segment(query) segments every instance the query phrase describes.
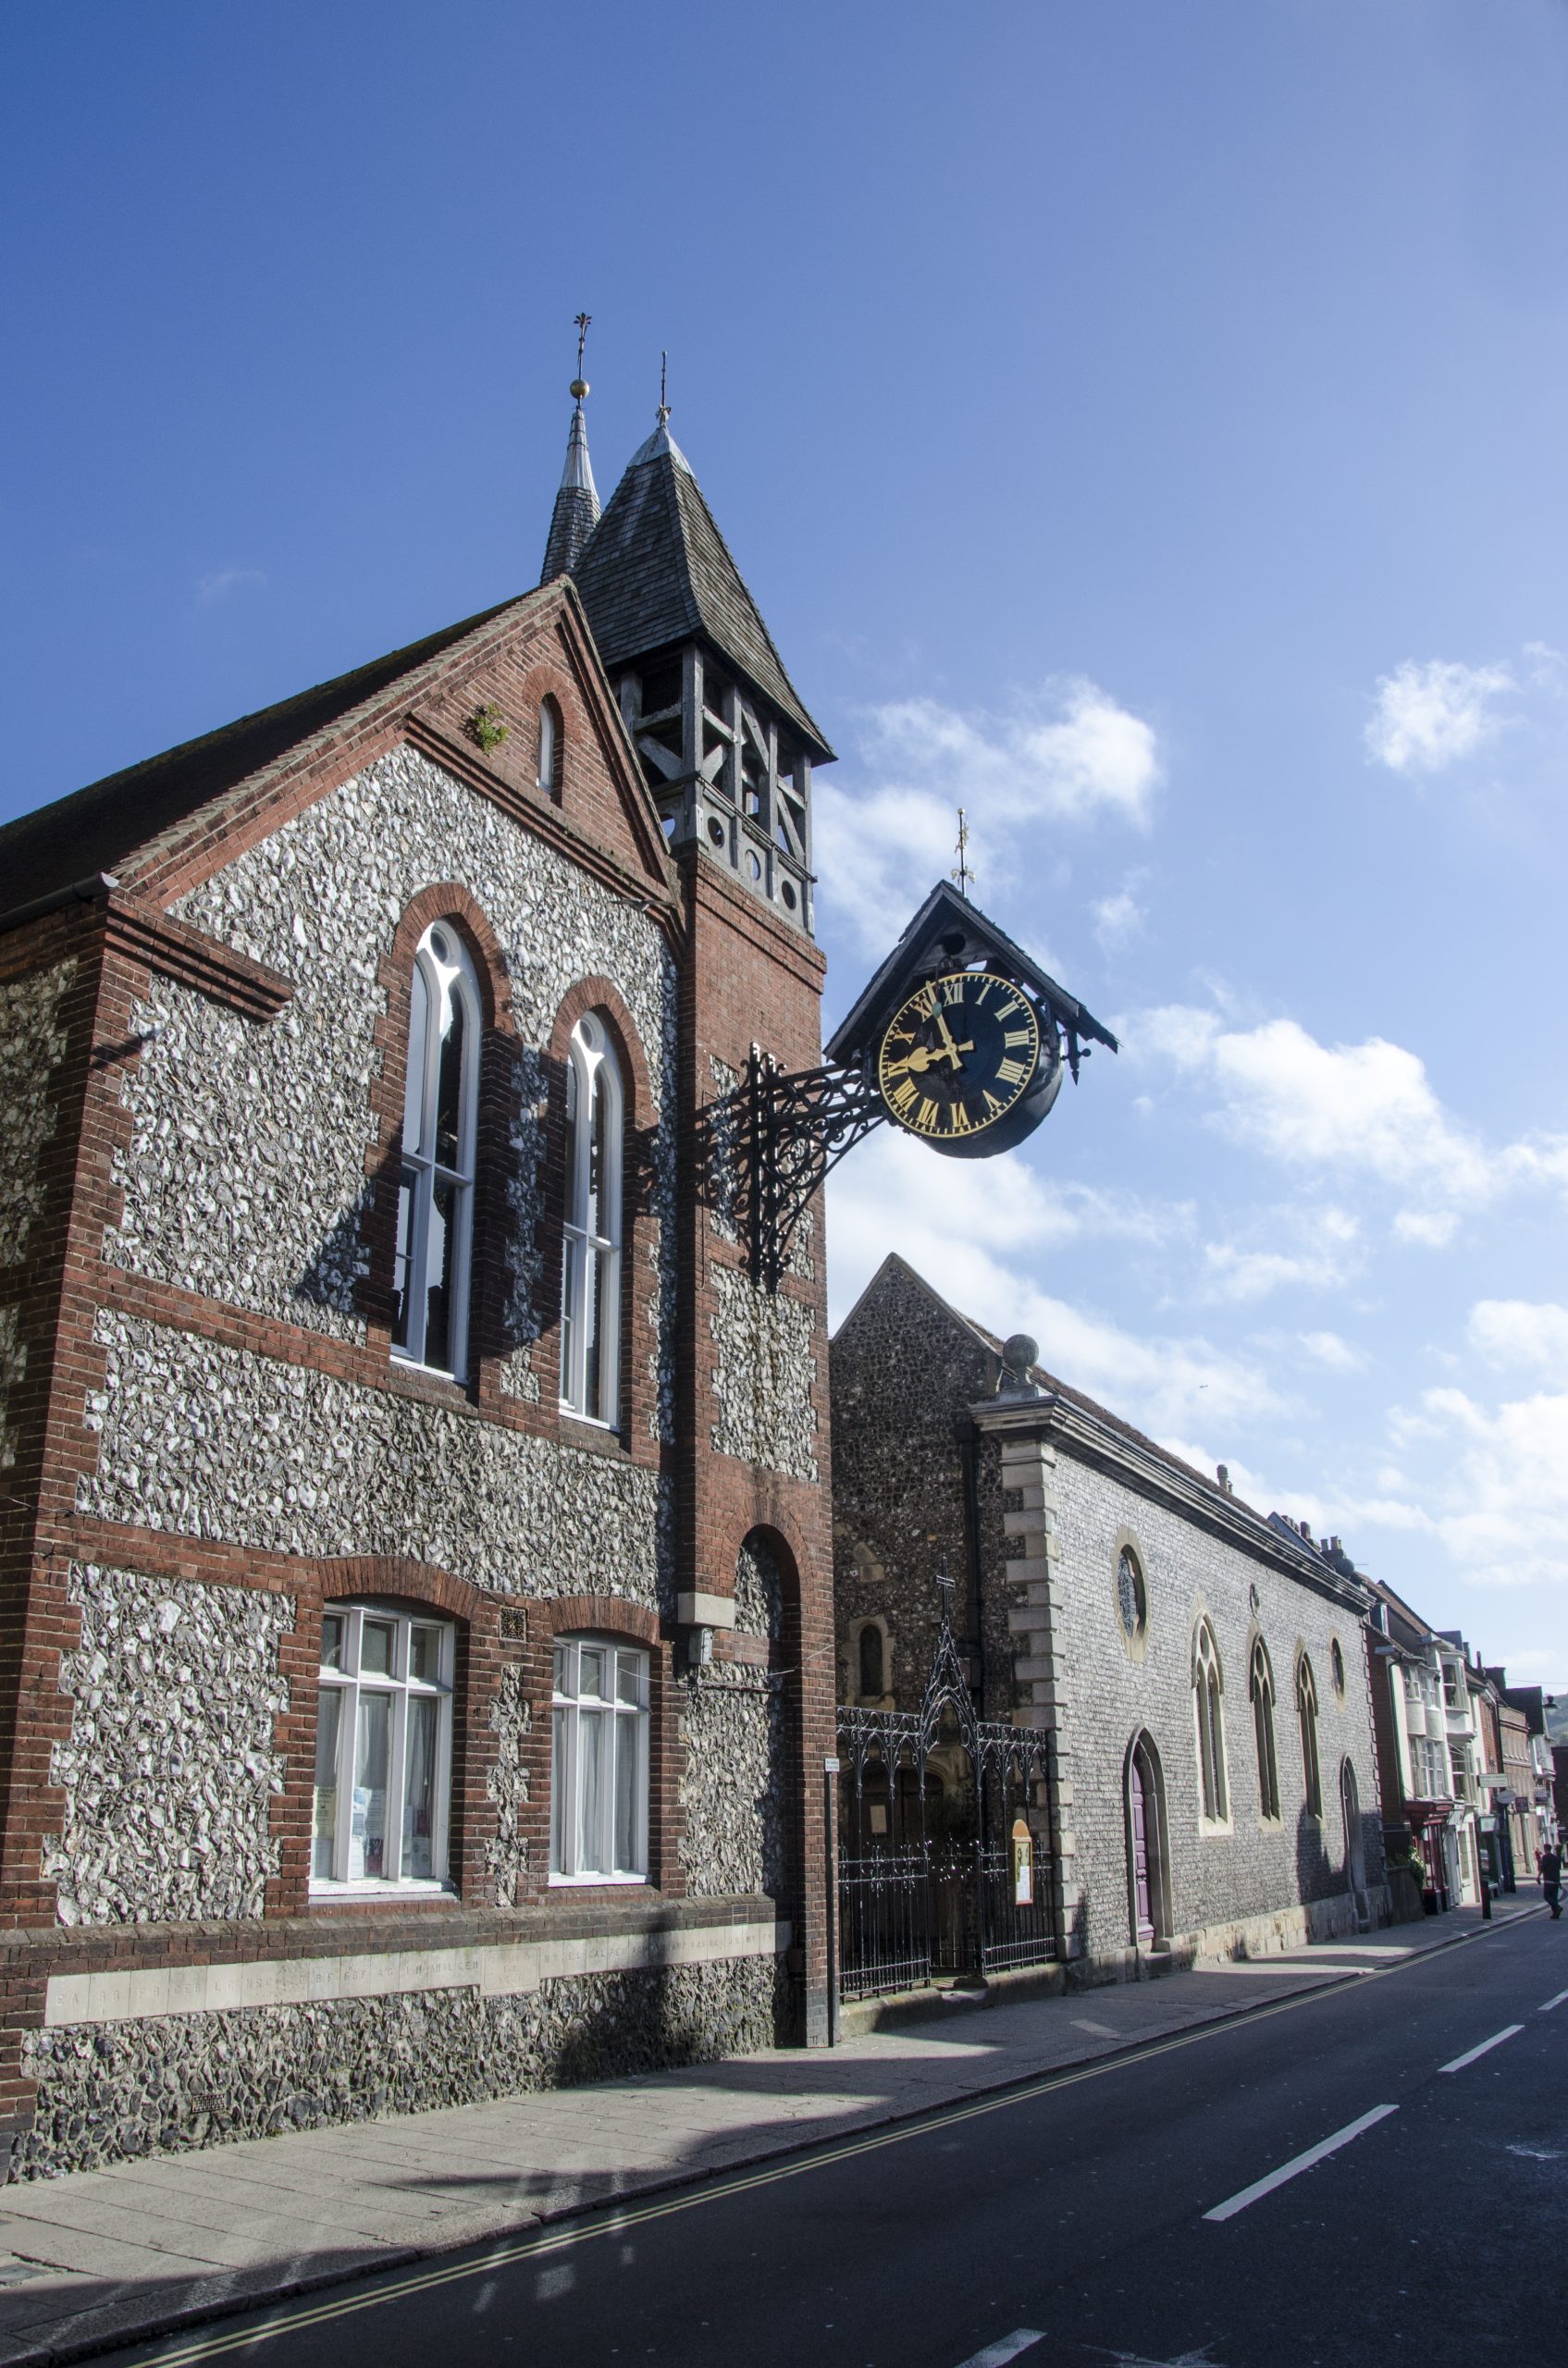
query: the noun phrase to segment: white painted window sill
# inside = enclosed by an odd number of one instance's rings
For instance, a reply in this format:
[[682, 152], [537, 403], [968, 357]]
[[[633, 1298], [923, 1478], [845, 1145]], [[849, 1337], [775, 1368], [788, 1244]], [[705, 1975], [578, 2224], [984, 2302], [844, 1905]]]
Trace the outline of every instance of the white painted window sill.
[[648, 1888], [648, 1878], [643, 1874], [594, 1872], [577, 1875], [566, 1875], [551, 1872], [549, 1877], [549, 1887], [562, 1889], [614, 1886]]
[[370, 1879], [353, 1882], [312, 1879], [307, 1894], [312, 1901], [389, 1900], [410, 1897], [446, 1897], [455, 1899], [457, 1895], [453, 1886], [445, 1881]]

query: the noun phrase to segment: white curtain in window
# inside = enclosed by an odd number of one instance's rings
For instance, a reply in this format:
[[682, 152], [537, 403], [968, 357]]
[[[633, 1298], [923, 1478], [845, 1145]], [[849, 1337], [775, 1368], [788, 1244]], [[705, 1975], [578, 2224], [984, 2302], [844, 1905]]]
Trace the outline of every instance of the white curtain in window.
[[642, 1880], [647, 1868], [648, 1732], [648, 1656], [636, 1648], [595, 1638], [561, 1638], [555, 1644], [552, 1698], [551, 1879], [560, 1881]]

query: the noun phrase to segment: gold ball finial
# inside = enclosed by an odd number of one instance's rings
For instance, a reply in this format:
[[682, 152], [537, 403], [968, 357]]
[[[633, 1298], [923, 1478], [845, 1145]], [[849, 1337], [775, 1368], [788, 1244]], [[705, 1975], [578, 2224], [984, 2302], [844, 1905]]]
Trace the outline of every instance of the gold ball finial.
[[580, 401], [587, 397], [590, 391], [588, 382], [579, 376], [572, 382], [569, 391], [575, 400]]

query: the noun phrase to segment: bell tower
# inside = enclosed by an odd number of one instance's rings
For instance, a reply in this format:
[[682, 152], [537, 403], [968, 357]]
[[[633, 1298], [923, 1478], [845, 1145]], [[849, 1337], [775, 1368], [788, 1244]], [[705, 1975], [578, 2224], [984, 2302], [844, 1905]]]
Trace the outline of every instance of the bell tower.
[[812, 765], [832, 760], [833, 752], [795, 691], [762, 618], [736, 567], [688, 462], [669, 431], [670, 407], [661, 401], [655, 431], [637, 450], [572, 571], [674, 853], [698, 846], [793, 930], [813, 933], [810, 784]]

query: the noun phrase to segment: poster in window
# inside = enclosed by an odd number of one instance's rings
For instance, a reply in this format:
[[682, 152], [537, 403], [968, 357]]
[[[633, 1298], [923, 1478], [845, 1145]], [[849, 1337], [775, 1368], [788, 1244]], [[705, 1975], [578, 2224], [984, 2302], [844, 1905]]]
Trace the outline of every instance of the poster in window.
[[1028, 1824], [1021, 1817], [1015, 1819], [1012, 1830], [1012, 1861], [1014, 1901], [1016, 1906], [1026, 1906], [1033, 1905], [1033, 1849], [1032, 1839]]

